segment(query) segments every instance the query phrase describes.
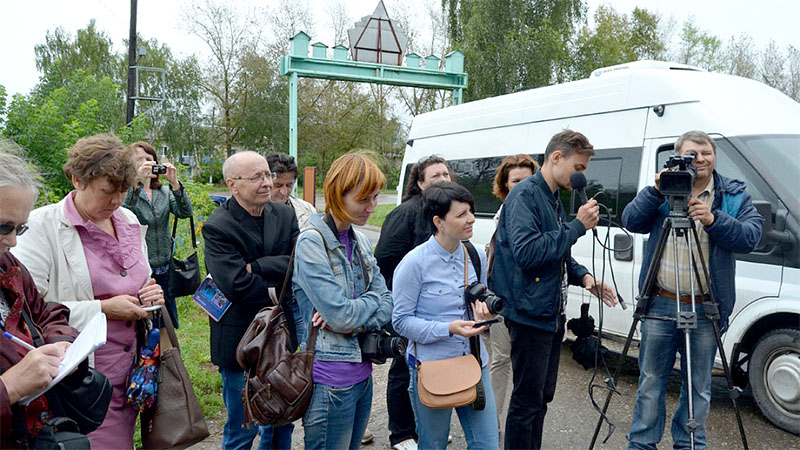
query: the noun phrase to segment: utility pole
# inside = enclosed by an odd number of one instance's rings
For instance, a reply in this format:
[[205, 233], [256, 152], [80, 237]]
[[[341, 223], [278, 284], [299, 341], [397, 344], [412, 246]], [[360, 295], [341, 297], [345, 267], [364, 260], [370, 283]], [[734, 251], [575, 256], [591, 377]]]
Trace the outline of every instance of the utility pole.
[[137, 0], [131, 0], [130, 28], [129, 33], [128, 77], [127, 84], [126, 125], [130, 125], [134, 117], [136, 89], [136, 73], [137, 37], [136, 27], [137, 11]]

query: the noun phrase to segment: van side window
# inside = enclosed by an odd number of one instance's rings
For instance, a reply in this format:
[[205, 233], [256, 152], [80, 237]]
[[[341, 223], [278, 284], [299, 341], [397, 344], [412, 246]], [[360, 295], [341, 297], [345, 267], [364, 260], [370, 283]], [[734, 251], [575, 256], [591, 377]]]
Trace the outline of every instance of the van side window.
[[[715, 139], [716, 147], [715, 170], [720, 174], [726, 177], [744, 181], [747, 185], [747, 190], [750, 194], [753, 201], [759, 200], [772, 202], [777, 200], [761, 177], [755, 175], [751, 166], [744, 161], [729, 141], [724, 139]], [[667, 159], [674, 154], [674, 147], [672, 144], [659, 147], [657, 155], [657, 171], [662, 170]]]
[[481, 217], [493, 217], [496, 212], [499, 208], [501, 202], [492, 193], [493, 183], [496, 170], [504, 158], [502, 155], [497, 157], [491, 157], [468, 159], [452, 160], [448, 161], [451, 177], [453, 181], [457, 182], [469, 190], [473, 195], [475, 202], [475, 215]]
[[[595, 155], [591, 159], [585, 174], [587, 181], [586, 195], [590, 198], [602, 191], [596, 198], [599, 203], [606, 206], [613, 221], [618, 222], [618, 218], [625, 207], [634, 198], [637, 193], [638, 174], [642, 155], [642, 147], [633, 148], [605, 149], [595, 150]], [[561, 199], [568, 211], [571, 218], [575, 217], [580, 202], [571, 191], [561, 191]], [[605, 210], [601, 207], [601, 217], [604, 217]], [[605, 224], [601, 218], [601, 226]]]

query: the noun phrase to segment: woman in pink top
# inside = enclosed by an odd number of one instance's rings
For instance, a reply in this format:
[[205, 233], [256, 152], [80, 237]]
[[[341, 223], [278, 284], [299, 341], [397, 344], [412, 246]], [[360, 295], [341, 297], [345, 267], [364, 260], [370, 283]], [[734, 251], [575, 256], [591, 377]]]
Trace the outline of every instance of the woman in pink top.
[[137, 348], [136, 321], [150, 315], [142, 307], [164, 304], [163, 290], [151, 279], [144, 239], [145, 230], [130, 211], [119, 208], [136, 175], [133, 160], [118, 138], [111, 135], [96, 135], [80, 139], [68, 152], [68, 160], [63, 169], [75, 188], [60, 202], [33, 210], [28, 221], [29, 232], [20, 239], [15, 254], [28, 268], [45, 300], [63, 303], [71, 309], [70, 324], [81, 330], [97, 312], [104, 312], [108, 320], [107, 343], [94, 353], [94, 366], [108, 377], [114, 388], [110, 407], [103, 424], [89, 436], [94, 448], [107, 449], [132, 448], [136, 413], [124, 400], [126, 374], [135, 357]]

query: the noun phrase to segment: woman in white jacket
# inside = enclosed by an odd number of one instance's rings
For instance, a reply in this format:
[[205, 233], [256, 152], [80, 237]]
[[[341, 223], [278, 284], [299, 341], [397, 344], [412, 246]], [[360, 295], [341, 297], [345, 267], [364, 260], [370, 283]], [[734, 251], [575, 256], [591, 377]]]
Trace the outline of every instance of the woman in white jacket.
[[130, 154], [117, 137], [110, 135], [96, 135], [80, 139], [69, 151], [64, 172], [76, 188], [59, 202], [36, 209], [31, 214], [28, 221], [29, 231], [20, 238], [14, 253], [27, 267], [45, 300], [63, 303], [70, 308], [70, 325], [81, 330], [97, 312], [104, 312], [108, 320], [107, 342], [94, 353], [94, 366], [109, 378], [113, 387], [112, 401], [103, 424], [89, 436], [94, 448], [132, 448], [137, 413], [124, 402], [125, 378], [137, 352], [136, 321], [149, 315], [142, 307], [164, 304], [163, 290], [151, 279], [144, 237], [147, 228], [141, 226], [132, 212], [119, 208], [135, 176], [135, 167]]

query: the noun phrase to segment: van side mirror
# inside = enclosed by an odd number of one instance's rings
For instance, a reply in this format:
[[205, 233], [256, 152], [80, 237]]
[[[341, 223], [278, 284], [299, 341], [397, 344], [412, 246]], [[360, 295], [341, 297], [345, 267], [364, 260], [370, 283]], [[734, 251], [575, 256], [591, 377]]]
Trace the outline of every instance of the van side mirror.
[[752, 202], [756, 209], [765, 219], [763, 224], [761, 237], [755, 249], [757, 251], [763, 250], [770, 245], [777, 245], [786, 248], [791, 248], [793, 241], [792, 235], [785, 231], [778, 231], [774, 229], [774, 223], [772, 210], [772, 206], [769, 202], [760, 200]]

